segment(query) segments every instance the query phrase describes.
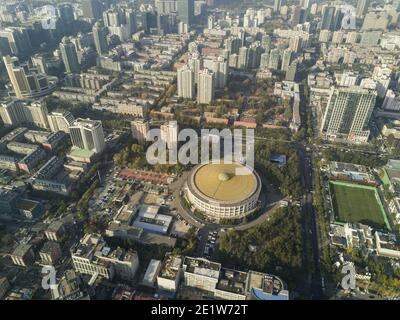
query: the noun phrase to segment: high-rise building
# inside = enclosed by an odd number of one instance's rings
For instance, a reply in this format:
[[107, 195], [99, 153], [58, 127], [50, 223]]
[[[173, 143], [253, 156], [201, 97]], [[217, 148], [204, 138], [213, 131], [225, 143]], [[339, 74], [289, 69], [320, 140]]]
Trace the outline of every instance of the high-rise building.
[[60, 50], [65, 69], [67, 73], [79, 73], [80, 69], [77, 53], [75, 45], [71, 42], [71, 38], [65, 36], [60, 44]]
[[23, 55], [24, 56], [28, 55], [32, 50], [32, 46], [28, 31], [26, 28], [11, 27], [0, 30], [0, 37], [1, 43], [4, 43], [4, 47], [6, 47], [1, 50], [4, 56], [6, 54], [12, 55], [19, 56]]
[[177, 1], [175, 0], [155, 0], [155, 7], [158, 14], [168, 14], [177, 12]]
[[103, 129], [101, 121], [86, 119], [79, 118], [74, 121], [70, 127], [70, 134], [72, 143], [74, 147], [85, 150], [92, 151], [95, 153], [99, 153], [104, 150], [105, 146], [105, 142]]
[[268, 68], [269, 62], [269, 52], [264, 52], [266, 53], [261, 54], [260, 64], [260, 68], [265, 69], [263, 68]]
[[101, 18], [102, 14], [102, 8], [100, 3], [99, 0], [81, 0], [81, 6], [84, 18], [90, 19], [97, 20]]
[[282, 0], [274, 0], [274, 13], [279, 13], [281, 9], [282, 4]]
[[134, 34], [137, 30], [137, 24], [136, 13], [134, 9], [130, 9], [129, 7], [129, 9], [125, 9], [125, 18], [130, 35]]
[[278, 49], [273, 49], [270, 51], [269, 58], [269, 62], [268, 66], [270, 69], [277, 70], [279, 69], [280, 55], [281, 57], [280, 50]]
[[183, 67], [177, 70], [177, 82], [178, 96], [184, 98], [188, 99], [192, 99], [194, 96], [195, 90], [195, 86], [194, 71], [187, 66], [189, 65], [184, 65]]
[[291, 23], [292, 26], [296, 26], [296, 25], [304, 23], [306, 18], [306, 12], [304, 8], [300, 6], [296, 6], [294, 9], [292, 16]]
[[25, 122], [33, 125], [37, 127], [46, 129], [49, 128], [48, 117], [48, 111], [46, 103], [42, 100], [37, 100], [39, 101], [34, 101], [29, 104], [28, 103], [25, 107]]
[[228, 72], [228, 63], [226, 59], [222, 56], [218, 56], [220, 57], [214, 57], [210, 59], [204, 59], [203, 66], [208, 69], [214, 73], [215, 81], [215, 88], [224, 88], [226, 84], [227, 80]]
[[312, 0], [300, 0], [299, 3], [299, 5], [303, 8], [307, 10], [310, 9]]
[[392, 5], [396, 11], [399, 11], [400, 9], [400, 0], [392, 0]]
[[103, 17], [104, 25], [107, 27], [118, 27], [125, 23], [125, 17], [123, 11], [119, 9], [115, 8], [114, 8], [103, 12]]
[[344, 87], [332, 88], [328, 103], [325, 112], [321, 129], [322, 133], [328, 138], [333, 139], [340, 138], [355, 142], [367, 142], [370, 134], [369, 125], [370, 118], [374, 108], [377, 94], [375, 90], [365, 89], [355, 86], [350, 87]]
[[64, 25], [69, 25], [73, 23], [75, 21], [73, 8], [71, 4], [66, 2], [58, 5], [58, 14], [60, 18], [60, 22]]
[[368, 12], [368, 8], [370, 3], [370, 0], [358, 0], [357, 2], [356, 13], [356, 17], [360, 18], [364, 17], [367, 12]]
[[177, 6], [178, 20], [185, 23], [190, 27], [194, 22], [194, 0], [177, 0]]
[[297, 70], [297, 62], [295, 61], [293, 61], [288, 67], [286, 71], [285, 78], [286, 81], [295, 81]]
[[322, 17], [320, 29], [323, 30], [333, 30], [334, 21], [335, 11], [336, 11], [335, 7], [331, 6], [326, 6], [325, 8], [324, 6], [322, 13]]
[[178, 24], [178, 33], [181, 34], [187, 34], [188, 32], [188, 25], [185, 23], [181, 21]]
[[208, 104], [212, 102], [214, 98], [214, 93], [215, 83], [214, 85], [215, 80], [215, 76], [213, 72], [207, 69], [204, 69], [199, 72], [199, 79], [197, 97], [197, 102], [201, 104]]
[[270, 35], [266, 34], [263, 34], [262, 36], [261, 43], [262, 47], [266, 50], [269, 51], [271, 48], [271, 39]]
[[149, 128], [149, 123], [147, 120], [141, 119], [137, 119], [133, 121], [131, 121], [131, 127], [132, 137], [140, 142], [142, 141], [146, 141], [147, 135], [149, 131], [150, 127]]
[[28, 104], [21, 101], [14, 100], [9, 102], [1, 104], [0, 107], [0, 115], [4, 123], [11, 126], [28, 125], [46, 129], [49, 128], [49, 125], [47, 117], [48, 114], [47, 107], [44, 101], [41, 100], [32, 102], [33, 103]]
[[264, 51], [263, 47], [262, 47], [260, 42], [257, 41], [250, 46], [248, 50], [248, 68], [253, 69], [259, 68], [261, 60], [261, 55]]
[[55, 112], [51, 112], [48, 116], [48, 120], [51, 131], [55, 132], [59, 131], [63, 131], [64, 132], [69, 133], [69, 128], [72, 124], [74, 122], [74, 118], [72, 114], [68, 111], [53, 111]]
[[285, 49], [282, 56], [282, 61], [281, 70], [286, 71], [287, 71], [291, 62], [292, 58], [292, 50], [288, 49]]
[[107, 28], [99, 21], [97, 21], [94, 25], [92, 30], [93, 32], [93, 36], [96, 49], [96, 50], [99, 55], [103, 55], [107, 53], [108, 51], [108, 45], [106, 35], [107, 37]]
[[16, 98], [21, 99], [25, 99], [36, 98], [44, 96], [52, 92], [56, 87], [57, 82], [55, 78], [48, 77], [47, 75], [38, 73], [35, 69], [29, 68], [28, 64], [20, 64], [17, 57], [4, 56], [3, 59], [12, 87], [12, 91]]
[[248, 68], [248, 48], [246, 47], [242, 47], [239, 49], [238, 62], [238, 69], [240, 69], [244, 70]]
[[170, 121], [160, 126], [161, 136], [161, 140], [165, 142], [167, 146], [167, 148], [173, 150], [177, 147], [178, 141], [178, 131], [179, 129], [177, 121]]
[[289, 41], [289, 48], [294, 52], [300, 52], [300, 51], [302, 47], [302, 37], [300, 36], [293, 36], [295, 37], [291, 37]]
[[201, 56], [197, 53], [192, 53], [189, 57], [188, 61], [188, 65], [191, 70], [193, 70], [194, 74], [194, 80], [197, 85], [199, 77], [199, 72], [203, 67], [203, 60]]
[[239, 52], [240, 47], [242, 46], [242, 42], [240, 38], [232, 36], [228, 38], [227, 38], [224, 43], [224, 47], [228, 50], [230, 54], [238, 54]]
[[207, 28], [211, 30], [212, 29], [214, 28], [215, 24], [215, 16], [213, 15], [209, 15], [207, 21]]

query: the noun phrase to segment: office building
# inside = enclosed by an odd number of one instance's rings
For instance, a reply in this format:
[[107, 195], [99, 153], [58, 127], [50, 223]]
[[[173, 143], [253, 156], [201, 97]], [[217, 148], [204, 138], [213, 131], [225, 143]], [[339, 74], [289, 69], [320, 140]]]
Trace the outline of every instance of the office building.
[[374, 107], [377, 94], [375, 90], [365, 89], [355, 86], [347, 87], [332, 88], [328, 103], [325, 112], [321, 129], [322, 133], [329, 139], [334, 139], [338, 138], [347, 140], [350, 142], [359, 142], [363, 143], [368, 141], [370, 132], [369, 127], [369, 121]]
[[61, 42], [60, 45], [60, 50], [63, 62], [67, 73], [79, 73], [80, 69], [77, 53], [77, 51], [75, 45], [71, 42], [71, 38], [69, 37], [64, 37]]
[[98, 55], [102, 55], [107, 54], [108, 50], [107, 35], [107, 28], [105, 27], [104, 26], [102, 22], [98, 21], [94, 24], [92, 31], [93, 31], [93, 36], [96, 49]]
[[74, 147], [85, 150], [94, 152], [95, 153], [99, 153], [103, 151], [105, 147], [105, 142], [103, 129], [101, 121], [86, 119], [79, 118], [74, 121], [70, 127], [70, 134], [72, 143]]
[[204, 69], [199, 72], [199, 79], [197, 97], [197, 102], [201, 104], [207, 104], [211, 103], [214, 99], [215, 81], [215, 76], [213, 72], [207, 69]]
[[194, 71], [189, 68], [188, 65], [184, 65], [183, 67], [177, 70], [177, 84], [178, 96], [187, 99], [192, 99], [194, 96], [195, 90], [195, 86]]

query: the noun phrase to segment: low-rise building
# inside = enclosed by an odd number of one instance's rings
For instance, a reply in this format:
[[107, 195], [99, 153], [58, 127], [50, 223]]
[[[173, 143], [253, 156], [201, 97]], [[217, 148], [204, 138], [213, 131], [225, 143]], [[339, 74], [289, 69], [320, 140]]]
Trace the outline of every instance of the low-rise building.
[[101, 276], [107, 279], [112, 279], [115, 275], [124, 279], [132, 280], [137, 270], [139, 263], [139, 261], [137, 253], [133, 251], [127, 251], [119, 247], [114, 249], [107, 246], [103, 238], [97, 234], [86, 234], [81, 240], [78, 246], [77, 246], [71, 250], [71, 256], [75, 270], [84, 274], [89, 274], [93, 276]]
[[160, 271], [161, 267], [161, 261], [159, 260], [151, 259], [147, 268], [145, 274], [143, 278], [142, 285], [149, 287], [154, 288], [156, 283], [157, 277]]
[[184, 278], [184, 282], [185, 286], [192, 287], [211, 292], [214, 292], [218, 282], [220, 274], [221, 268], [221, 264], [207, 260], [208, 259], [201, 258], [185, 257], [183, 262]]
[[376, 249], [377, 255], [392, 258], [400, 259], [400, 244], [397, 238], [394, 234], [385, 234], [381, 232], [377, 231], [375, 233]]
[[220, 278], [215, 289], [214, 294], [215, 297], [226, 300], [246, 300], [246, 289], [248, 277], [248, 273], [231, 269], [221, 268]]
[[0, 277], [0, 299], [4, 299], [3, 298], [6, 294], [9, 288], [10, 288], [10, 284], [6, 277]]
[[87, 287], [86, 286], [80, 275], [73, 270], [67, 270], [58, 283], [56, 287], [51, 289], [52, 300], [90, 300]]
[[277, 276], [254, 271], [249, 271], [248, 276], [248, 280], [247, 289], [248, 299], [255, 300], [289, 300], [289, 292], [285, 288], [283, 281]]
[[170, 253], [167, 253], [162, 263], [162, 266], [157, 278], [158, 289], [173, 292], [177, 292], [179, 284], [182, 273], [182, 257], [174, 255]]

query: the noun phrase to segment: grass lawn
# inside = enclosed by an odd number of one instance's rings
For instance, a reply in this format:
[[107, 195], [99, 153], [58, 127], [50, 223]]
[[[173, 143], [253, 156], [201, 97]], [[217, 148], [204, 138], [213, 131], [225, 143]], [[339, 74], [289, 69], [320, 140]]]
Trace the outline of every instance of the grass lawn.
[[330, 182], [330, 187], [333, 206], [337, 220], [343, 222], [358, 222], [382, 229], [387, 227], [384, 216], [383, 208], [381, 208], [380, 201], [376, 197], [377, 191], [372, 188], [368, 188], [357, 186], [352, 187], [352, 186], [335, 183]]

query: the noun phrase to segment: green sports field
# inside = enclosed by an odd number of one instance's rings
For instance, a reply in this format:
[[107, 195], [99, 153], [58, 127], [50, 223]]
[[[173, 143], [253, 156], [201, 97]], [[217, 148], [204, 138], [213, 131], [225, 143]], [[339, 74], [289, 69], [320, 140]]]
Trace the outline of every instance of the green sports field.
[[339, 222], [358, 222], [382, 229], [389, 228], [385, 213], [378, 195], [376, 188], [367, 186], [362, 186], [354, 184], [345, 183], [334, 181], [336, 182], [330, 182], [330, 188], [332, 203], [336, 218]]

